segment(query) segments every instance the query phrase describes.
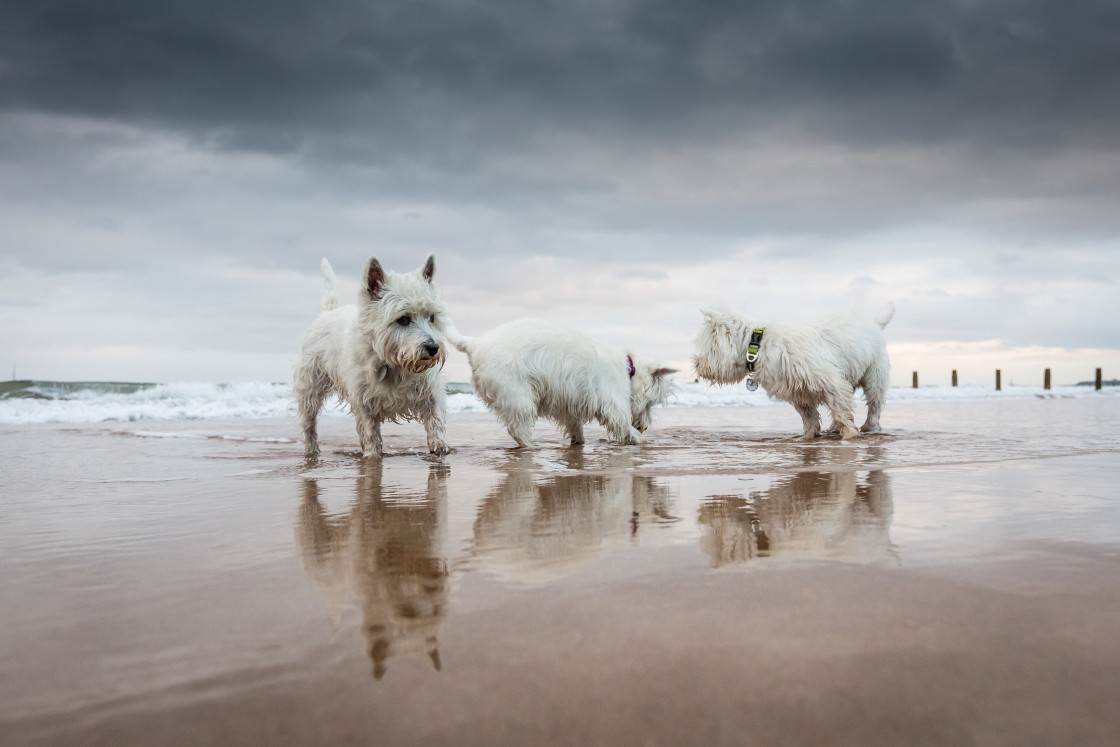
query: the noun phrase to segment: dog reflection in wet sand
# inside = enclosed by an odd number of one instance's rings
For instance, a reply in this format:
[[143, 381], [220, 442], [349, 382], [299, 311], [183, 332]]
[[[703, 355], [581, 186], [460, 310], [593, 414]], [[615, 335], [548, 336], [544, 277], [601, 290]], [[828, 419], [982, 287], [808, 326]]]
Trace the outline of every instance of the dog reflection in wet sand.
[[709, 497], [700, 506], [698, 521], [701, 531], [701, 545], [714, 567], [764, 558], [812, 558], [864, 563], [896, 557], [889, 535], [893, 514], [893, 500], [889, 477], [884, 471], [870, 471], [862, 479], [856, 472], [804, 472], [777, 479], [769, 489], [748, 495], [722, 495]]
[[387, 661], [394, 656], [419, 653], [427, 654], [436, 670], [441, 669], [437, 634], [446, 614], [449, 591], [449, 572], [444, 550], [446, 503], [446, 466], [432, 466], [425, 494], [412, 500], [386, 500], [382, 497], [380, 463], [367, 464], [376, 474], [358, 479], [357, 495], [348, 514], [330, 516], [321, 505], [317, 481], [306, 479], [297, 533], [307, 574], [317, 586], [334, 618], [352, 603], [361, 610], [363, 631], [375, 678], [381, 679], [387, 670]]
[[[651, 477], [633, 475], [608, 465], [601, 473], [583, 472], [544, 476], [530, 455], [510, 461], [497, 485], [480, 504], [474, 526], [474, 555], [482, 566], [512, 581], [530, 584], [546, 583], [574, 572], [607, 548], [637, 541], [641, 527], [651, 524], [678, 521], [671, 513], [672, 503], [668, 488]], [[572, 469], [583, 470], [582, 456], [576, 453]]]

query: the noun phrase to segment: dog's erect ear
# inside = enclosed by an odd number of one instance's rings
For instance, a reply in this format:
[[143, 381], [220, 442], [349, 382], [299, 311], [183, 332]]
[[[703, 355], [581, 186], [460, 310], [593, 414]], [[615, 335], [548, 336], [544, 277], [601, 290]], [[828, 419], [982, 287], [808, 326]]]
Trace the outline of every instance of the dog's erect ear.
[[385, 273], [380, 263], [376, 257], [371, 257], [367, 264], [365, 274], [365, 289], [370, 298], [375, 299], [379, 297], [381, 288], [385, 279]]
[[431, 283], [432, 281], [435, 269], [434, 255], [429, 255], [422, 269], [422, 276], [427, 282]]
[[717, 327], [724, 327], [730, 330], [736, 330], [742, 326], [741, 320], [733, 314], [721, 308], [703, 308], [700, 313], [704, 316], [705, 323]]
[[655, 378], [667, 377], [668, 376], [679, 372], [679, 369], [672, 368], [666, 367], [661, 367], [656, 369], [652, 372], [652, 376]]

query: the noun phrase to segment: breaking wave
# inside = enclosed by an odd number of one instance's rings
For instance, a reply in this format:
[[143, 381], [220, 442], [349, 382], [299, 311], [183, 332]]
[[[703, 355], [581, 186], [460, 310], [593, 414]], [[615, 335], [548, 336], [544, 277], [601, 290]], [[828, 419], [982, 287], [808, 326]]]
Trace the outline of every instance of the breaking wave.
[[[0, 382], [0, 424], [14, 425], [56, 423], [81, 423], [249, 418], [285, 418], [294, 416], [295, 408], [290, 384], [262, 382], [212, 383], [201, 382], [151, 383], [125, 382], [59, 382], [25, 381]], [[1120, 396], [1120, 387], [1106, 387], [1098, 392], [1090, 386], [1065, 386], [1046, 391], [1039, 387], [1008, 387], [1000, 392], [981, 386], [931, 386], [918, 389], [895, 387], [890, 390], [889, 400], [905, 402], [963, 401], [986, 399], [1075, 398], [1098, 396]], [[773, 406], [782, 404], [769, 399], [763, 391], [750, 392], [743, 386], [710, 387], [699, 383], [679, 384], [678, 392], [669, 407]], [[449, 413], [484, 412], [486, 408], [467, 383], [451, 383], [446, 386]], [[348, 415], [346, 408], [334, 399], [324, 407], [324, 415]]]

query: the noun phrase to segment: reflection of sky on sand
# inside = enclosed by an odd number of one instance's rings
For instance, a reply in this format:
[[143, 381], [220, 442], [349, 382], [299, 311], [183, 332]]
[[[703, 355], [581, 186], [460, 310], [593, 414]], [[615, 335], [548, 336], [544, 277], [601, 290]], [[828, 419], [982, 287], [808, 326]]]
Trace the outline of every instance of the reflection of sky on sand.
[[1108, 455], [1087, 454], [1073, 458], [1021, 460], [1001, 465], [998, 470], [984, 464], [905, 469], [891, 472], [896, 494], [907, 498], [898, 501], [892, 537], [904, 550], [907, 565], [939, 565], [983, 558], [1014, 561], [1062, 544], [1113, 545], [1120, 537], [1120, 506], [1115, 485], [1115, 473], [1109, 468]]
[[[906, 412], [907, 426], [849, 442], [826, 438], [806, 443], [785, 432], [785, 408], [705, 412], [700, 424], [677, 422], [676, 413], [665, 413], [642, 447], [621, 447], [593, 437], [581, 448], [568, 447], [547, 424], [538, 428], [542, 448], [526, 451], [499, 447], [503, 433], [484, 415], [460, 424], [468, 434], [442, 468], [401, 449], [375, 470], [343, 449], [315, 467], [303, 470], [304, 497], [297, 531], [306, 569], [337, 628], [356, 613], [375, 674], [382, 675], [391, 657], [427, 654], [439, 668], [439, 629], [457, 606], [453, 597], [456, 577], [507, 588], [543, 587], [569, 579], [584, 585], [645, 561], [665, 562], [656, 552], [672, 546], [692, 553], [711, 568], [776, 568], [809, 562], [917, 566], [972, 554], [996, 558], [1024, 552], [1015, 539], [1112, 538], [1105, 527], [1117, 525], [1110, 497], [1079, 489], [1042, 497], [1033, 488], [1033, 478], [1050, 457], [1094, 453], [1120, 442], [1120, 428], [1095, 410], [1097, 403], [1064, 402], [1057, 414], [1052, 401], [1011, 405], [951, 403]], [[390, 432], [389, 443], [407, 437]]]
[[[51, 501], [14, 495], [0, 536], [26, 567], [46, 567], [57, 558], [90, 554], [89, 567], [161, 549], [135, 571], [114, 571], [130, 580], [142, 568], [170, 567], [186, 557], [178, 577], [217, 582], [219, 570], [246, 568], [290, 553], [292, 524], [286, 524], [282, 545], [251, 542], [263, 505], [235, 498], [215, 507], [215, 496], [263, 487], [293, 495], [295, 533], [308, 589], [332, 636], [341, 636], [377, 676], [405, 667], [431, 672], [448, 661], [440, 646], [449, 621], [497, 596], [508, 600], [526, 588], [589, 588], [638, 573], [694, 573], [707, 568], [769, 570], [810, 562], [922, 567], [981, 558], [1015, 560], [1047, 554], [1058, 543], [1115, 543], [1120, 515], [1113, 493], [1092, 455], [1120, 445], [1120, 423], [1109, 400], [891, 406], [899, 423], [885, 434], [846, 443], [835, 439], [799, 442], [792, 407], [664, 412], [642, 447], [622, 447], [595, 439], [579, 449], [566, 446], [547, 423], [540, 428], [542, 449], [523, 452], [506, 447], [505, 433], [486, 414], [458, 419], [456, 451], [442, 464], [426, 458], [412, 424], [386, 428], [390, 454], [382, 463], [368, 463], [353, 455], [352, 423], [327, 421], [325, 429], [334, 446], [318, 464], [301, 463], [296, 445], [279, 440], [291, 423], [168, 424], [166, 432], [138, 426], [43, 430], [60, 443], [79, 438], [82, 448], [57, 447], [70, 458]], [[57, 463], [32, 457], [10, 463], [13, 485], [58, 485]], [[1050, 473], [1058, 456], [1062, 478]], [[1075, 563], [1068, 554], [1052, 563]]]
[[[735, 448], [754, 454], [762, 464], [780, 457], [785, 469], [732, 469], [715, 463], [688, 473], [663, 473], [658, 453], [711, 448], [695, 436], [645, 448], [623, 448], [603, 443], [576, 448], [548, 445], [536, 450], [461, 450], [464, 460], [450, 465], [395, 458], [378, 465], [345, 455], [301, 472], [303, 491], [296, 532], [307, 576], [324, 602], [333, 630], [359, 630], [376, 678], [384, 676], [395, 656], [412, 661], [425, 656], [440, 670], [440, 630], [458, 608], [477, 608], [477, 600], [455, 601], [456, 578], [470, 577], [472, 594], [546, 587], [566, 581], [593, 588], [607, 577], [623, 578], [651, 559], [661, 572], [675, 562], [679, 570], [696, 568], [690, 557], [711, 568], [777, 569], [817, 562], [916, 568], [975, 557], [1012, 560], [1075, 537], [1078, 542], [1113, 542], [1120, 517], [1106, 481], [1054, 492], [1046, 458], [1008, 460], [996, 469], [984, 458], [953, 464], [921, 446], [937, 439], [903, 434], [854, 442], [824, 441], [808, 444], [786, 439], [740, 442]], [[982, 457], [997, 450], [999, 444], [972, 438], [972, 455]], [[930, 466], [903, 466], [912, 459]], [[686, 554], [665, 554], [671, 546]], [[1052, 487], [1047, 495], [1036, 484]]]

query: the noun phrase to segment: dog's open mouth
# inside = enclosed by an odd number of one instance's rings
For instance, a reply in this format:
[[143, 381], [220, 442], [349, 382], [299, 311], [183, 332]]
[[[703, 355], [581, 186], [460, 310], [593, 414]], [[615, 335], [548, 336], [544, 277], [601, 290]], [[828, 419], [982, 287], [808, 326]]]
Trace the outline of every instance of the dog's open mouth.
[[430, 355], [425, 354], [412, 362], [412, 370], [417, 373], [422, 373], [438, 365], [442, 366], [445, 361], [444, 355], [443, 357], [442, 352]]

